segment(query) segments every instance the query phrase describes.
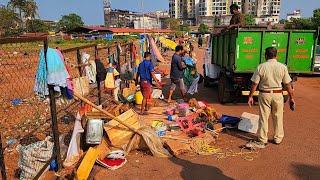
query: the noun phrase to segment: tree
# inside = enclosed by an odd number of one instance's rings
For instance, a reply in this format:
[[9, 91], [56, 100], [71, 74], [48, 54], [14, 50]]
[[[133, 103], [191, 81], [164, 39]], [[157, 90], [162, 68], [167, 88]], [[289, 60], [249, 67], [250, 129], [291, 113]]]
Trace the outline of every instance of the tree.
[[245, 25], [247, 26], [251, 26], [255, 25], [255, 19], [253, 15], [251, 14], [245, 14], [244, 21], [245, 19]]
[[178, 31], [180, 29], [179, 25], [180, 27], [180, 21], [179, 19], [169, 18], [170, 19], [166, 19], [165, 22], [167, 25], [169, 29]]
[[180, 31], [188, 32], [189, 34], [190, 30], [190, 27], [187, 25], [180, 25]]
[[24, 6], [25, 6], [25, 2], [27, 1], [23, 0], [10, 0], [8, 3], [8, 7], [9, 7], [14, 11], [18, 11], [20, 19], [20, 27], [23, 27], [23, 18], [22, 14]]
[[41, 20], [37, 19], [32, 19], [34, 20], [29, 20], [29, 23], [28, 23], [26, 28], [28, 32], [48, 32], [49, 30], [49, 26], [46, 24]]
[[[32, 21], [33, 24], [34, 23], [36, 23], [37, 27], [38, 25], [43, 26], [38, 23], [40, 23], [39, 21], [33, 22], [32, 20], [34, 20], [37, 15], [38, 17], [38, 7], [35, 1], [33, 0], [26, 0], [24, 7], [23, 6], [24, 17], [26, 20], [26, 26], [27, 32], [31, 32], [28, 30], [32, 30], [34, 27], [34, 26], [29, 24], [32, 23], [30, 21]], [[45, 32], [43, 31], [38, 31], [41, 32]], [[32, 27], [31, 29], [29, 28]], [[30, 31], [33, 32], [35, 31]]]
[[4, 7], [5, 8], [0, 8], [0, 34], [3, 33], [7, 35], [10, 31], [14, 33], [17, 28], [18, 25], [20, 21], [19, 16], [18, 14], [17, 14], [11, 9]]
[[62, 16], [61, 20], [58, 22], [58, 26], [59, 30], [69, 31], [75, 28], [80, 27], [84, 25], [84, 22], [83, 22], [81, 17], [78, 15], [73, 13], [71, 14]]
[[36, 16], [38, 16], [38, 8], [37, 3], [33, 0], [26, 0], [25, 4], [23, 8], [24, 16], [25, 19], [35, 19]]
[[200, 32], [198, 33], [205, 34], [210, 31], [209, 30], [209, 29], [207, 25], [203, 23], [201, 23], [198, 30]]
[[311, 18], [312, 20], [314, 29], [317, 29], [320, 25], [320, 8], [313, 11], [313, 17]]
[[282, 18], [279, 22], [279, 24], [286, 24], [287, 22], [287, 20], [283, 19]]
[[285, 28], [288, 29], [314, 29], [313, 27], [313, 23], [311, 19], [312, 18], [295, 18], [291, 19], [291, 22], [287, 21], [285, 23]]

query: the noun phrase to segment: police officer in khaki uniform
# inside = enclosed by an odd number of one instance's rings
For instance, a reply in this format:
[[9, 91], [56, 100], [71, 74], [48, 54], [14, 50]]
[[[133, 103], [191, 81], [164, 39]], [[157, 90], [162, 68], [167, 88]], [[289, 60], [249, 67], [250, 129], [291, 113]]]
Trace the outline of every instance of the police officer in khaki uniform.
[[259, 100], [259, 106], [260, 114], [258, 130], [258, 141], [253, 141], [246, 144], [246, 148], [265, 148], [268, 141], [268, 121], [270, 112], [272, 116], [275, 134], [274, 135], [274, 144], [280, 144], [284, 138], [283, 121], [284, 98], [283, 97], [283, 85], [284, 85], [289, 94], [290, 102], [290, 106], [291, 110], [294, 110], [295, 102], [293, 98], [293, 91], [291, 83], [292, 80], [289, 75], [287, 67], [284, 64], [280, 63], [276, 60], [277, 54], [277, 49], [273, 47], [270, 47], [266, 49], [265, 55], [267, 62], [260, 64], [251, 79], [252, 83], [251, 91], [249, 97], [248, 103], [250, 107], [254, 104], [253, 93], [259, 88], [260, 93], [258, 98]]

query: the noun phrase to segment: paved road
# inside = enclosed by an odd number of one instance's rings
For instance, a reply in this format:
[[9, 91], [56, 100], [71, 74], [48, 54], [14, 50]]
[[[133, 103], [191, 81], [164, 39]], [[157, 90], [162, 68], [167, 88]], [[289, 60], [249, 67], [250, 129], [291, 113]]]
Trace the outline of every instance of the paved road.
[[[296, 112], [291, 112], [287, 104], [285, 108], [285, 139], [281, 145], [277, 145], [269, 144], [265, 150], [261, 150], [253, 161], [247, 161], [239, 157], [232, 157], [218, 161], [214, 156], [198, 156], [163, 159], [141, 154], [131, 154], [128, 158], [128, 164], [116, 171], [106, 171], [96, 166], [92, 175], [98, 179], [105, 177], [117, 179], [202, 179], [265, 179], [320, 179], [320, 118], [320, 98], [319, 94], [320, 90], [320, 78], [299, 78], [295, 92], [296, 96], [297, 108]], [[233, 104], [221, 105], [217, 103], [217, 90], [213, 88], [202, 88], [197, 98], [208, 101], [214, 105], [218, 111], [226, 114], [239, 116], [244, 112], [248, 112], [258, 114], [258, 107], [249, 108], [246, 104]], [[234, 151], [240, 151], [239, 146], [243, 145], [250, 139], [250, 135], [237, 132], [228, 132], [221, 135], [218, 142], [219, 147], [228, 148]], [[271, 121], [269, 122], [270, 134], [269, 138], [271, 139], [273, 130]]]

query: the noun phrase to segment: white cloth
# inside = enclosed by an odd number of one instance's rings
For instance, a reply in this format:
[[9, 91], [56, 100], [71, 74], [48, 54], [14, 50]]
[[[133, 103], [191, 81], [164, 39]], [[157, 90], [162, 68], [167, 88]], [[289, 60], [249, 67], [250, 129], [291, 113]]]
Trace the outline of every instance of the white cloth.
[[86, 65], [85, 67], [85, 71], [87, 78], [88, 76], [89, 82], [90, 83], [96, 83], [96, 74], [97, 74], [96, 70], [96, 66], [95, 61], [89, 61], [90, 57], [90, 55], [86, 53], [83, 53], [82, 56], [82, 63]]
[[77, 113], [77, 115], [73, 131], [72, 136], [69, 147], [68, 148], [67, 155], [66, 159], [63, 164], [64, 167], [69, 167], [76, 163], [79, 159], [80, 157], [80, 136], [84, 131], [81, 124], [81, 117], [79, 113]]
[[198, 76], [192, 83], [187, 92], [187, 93], [192, 95], [196, 93], [198, 93], [198, 83], [200, 79], [200, 76]]

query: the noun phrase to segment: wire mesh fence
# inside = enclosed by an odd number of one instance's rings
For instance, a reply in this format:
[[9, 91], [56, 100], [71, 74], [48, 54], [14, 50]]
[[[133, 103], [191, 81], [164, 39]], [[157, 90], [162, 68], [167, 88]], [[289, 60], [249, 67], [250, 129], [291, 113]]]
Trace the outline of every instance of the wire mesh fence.
[[[35, 77], [39, 60], [39, 54], [44, 45], [45, 38], [33, 38], [29, 39], [18, 39], [1, 41], [0, 46], [0, 133], [1, 131], [5, 151], [4, 152], [7, 160], [16, 155], [9, 152], [7, 148], [10, 146], [11, 140], [15, 140], [22, 145], [26, 145], [38, 140], [40, 136], [52, 135], [50, 129], [51, 125], [50, 116], [50, 107], [48, 99], [43, 101], [36, 97], [33, 90], [35, 82]], [[108, 56], [112, 54], [119, 55], [119, 64], [125, 63], [130, 57], [130, 43], [120, 45], [122, 50], [121, 54], [117, 45], [107, 46], [92, 44], [60, 50], [64, 56], [67, 68], [69, 68], [71, 77], [76, 78], [82, 75], [83, 71], [82, 63], [82, 56], [84, 53], [89, 54], [91, 59], [100, 59], [103, 64], [107, 67], [109, 63]], [[64, 133], [72, 130], [72, 124], [62, 124], [64, 115], [75, 115], [75, 111], [79, 108], [80, 102], [72, 100], [68, 102], [63, 102], [57, 101], [57, 116], [59, 124], [59, 132]], [[95, 102], [104, 101], [110, 97], [103, 93], [99, 98], [99, 90], [103, 92], [103, 89], [98, 89], [96, 83], [90, 84], [90, 93], [88, 98]], [[17, 162], [7, 165], [8, 173], [12, 177], [17, 166]]]

